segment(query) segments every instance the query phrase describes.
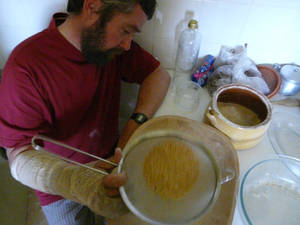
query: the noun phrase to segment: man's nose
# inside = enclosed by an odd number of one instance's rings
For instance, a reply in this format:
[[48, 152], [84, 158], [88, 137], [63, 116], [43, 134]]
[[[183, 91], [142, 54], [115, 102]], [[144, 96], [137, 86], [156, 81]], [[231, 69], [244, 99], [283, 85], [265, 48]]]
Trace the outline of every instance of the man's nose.
[[126, 51], [128, 51], [130, 48], [132, 40], [132, 39], [131, 35], [130, 37], [127, 37], [123, 39], [122, 40], [120, 43], [120, 47], [124, 49]]

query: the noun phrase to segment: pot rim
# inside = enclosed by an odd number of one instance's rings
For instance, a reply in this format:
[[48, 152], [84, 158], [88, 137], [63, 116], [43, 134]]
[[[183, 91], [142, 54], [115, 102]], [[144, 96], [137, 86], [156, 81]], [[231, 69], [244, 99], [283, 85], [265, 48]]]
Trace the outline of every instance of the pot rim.
[[[230, 126], [241, 130], [251, 130], [254, 128], [260, 128], [270, 123], [272, 112], [272, 107], [270, 102], [268, 98], [264, 95], [247, 85], [241, 84], [230, 84], [222, 86], [213, 94], [212, 100], [212, 104], [211, 104], [213, 109], [217, 114], [221, 120]], [[267, 115], [265, 119], [260, 123], [256, 125], [252, 126], [245, 126], [234, 123], [229, 120], [220, 112], [218, 106], [217, 108], [217, 103], [218, 97], [225, 91], [230, 89], [240, 89], [249, 91], [259, 97], [266, 107], [267, 111]]]

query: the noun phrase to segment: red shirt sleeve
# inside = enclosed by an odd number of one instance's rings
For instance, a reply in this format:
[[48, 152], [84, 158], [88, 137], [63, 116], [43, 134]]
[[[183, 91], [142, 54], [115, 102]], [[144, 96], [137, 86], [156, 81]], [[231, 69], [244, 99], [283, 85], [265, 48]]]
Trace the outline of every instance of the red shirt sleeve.
[[125, 81], [133, 83], [133, 82], [141, 84], [145, 78], [157, 68], [160, 64], [153, 56], [143, 49], [136, 43], [132, 42], [130, 50], [123, 53], [120, 57], [121, 57], [119, 61], [120, 63], [119, 67], [122, 78]]
[[45, 115], [48, 115], [48, 121], [51, 117], [49, 111], [39, 92], [30, 76], [25, 69], [18, 65], [13, 59], [10, 58], [3, 71], [2, 81], [0, 85], [0, 146], [8, 148], [19, 147], [30, 143], [32, 138], [35, 134], [44, 132], [48, 130], [50, 126]]

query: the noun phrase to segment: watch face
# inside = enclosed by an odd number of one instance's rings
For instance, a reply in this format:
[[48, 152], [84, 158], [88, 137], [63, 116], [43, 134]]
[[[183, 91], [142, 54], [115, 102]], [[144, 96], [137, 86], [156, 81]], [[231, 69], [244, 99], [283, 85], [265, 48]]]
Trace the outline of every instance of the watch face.
[[134, 113], [136, 114], [133, 114], [131, 118], [136, 121], [136, 122], [141, 124], [147, 121], [147, 117], [143, 114], [139, 113]]
[[143, 122], [145, 118], [144, 117], [142, 114], [138, 114], [136, 118], [137, 121], [142, 122]]

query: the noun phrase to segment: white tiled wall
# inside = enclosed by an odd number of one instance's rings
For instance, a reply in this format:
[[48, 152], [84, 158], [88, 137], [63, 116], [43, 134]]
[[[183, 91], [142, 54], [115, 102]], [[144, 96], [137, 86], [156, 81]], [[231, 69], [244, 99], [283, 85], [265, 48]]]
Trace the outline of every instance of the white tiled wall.
[[[282, 63], [293, 62], [300, 64], [300, 0], [158, 0], [158, 9], [154, 18], [144, 26], [143, 32], [134, 38], [145, 48], [161, 61], [163, 66], [167, 68], [173, 67], [176, 49], [178, 34], [182, 29], [182, 24], [186, 24], [187, 19], [194, 18], [198, 20], [201, 33], [202, 33], [202, 42], [200, 52], [200, 57], [209, 54], [217, 55], [221, 45], [235, 45], [248, 43], [248, 56], [258, 63]], [[46, 27], [53, 12], [65, 9], [67, 0], [12, 0], [8, 1], [4, 0], [0, 0], [0, 67], [2, 67], [9, 54], [15, 45], [30, 35], [39, 31]]]
[[0, 0], [0, 64], [0, 68], [2, 68], [9, 55], [12, 50], [18, 43], [32, 35], [44, 29], [48, 24], [51, 18], [52, 13], [58, 11], [65, 10], [67, 0], [8, 0]]
[[154, 23], [154, 36], [148, 38], [154, 40], [153, 54], [161, 60], [164, 66], [168, 68], [173, 66], [175, 53], [176, 43], [174, 43], [174, 34], [177, 26], [184, 17], [186, 11], [190, 11], [199, 22], [200, 30], [202, 34], [202, 42], [200, 50], [200, 57], [209, 54], [217, 55], [221, 45], [238, 45], [248, 43], [248, 56], [258, 63], [279, 63], [294, 62], [300, 64], [300, 0], [197, 0], [191, 0], [187, 1], [175, 0], [158, 0], [159, 4], [158, 11], [162, 15], [162, 20], [155, 18], [152, 23]]

